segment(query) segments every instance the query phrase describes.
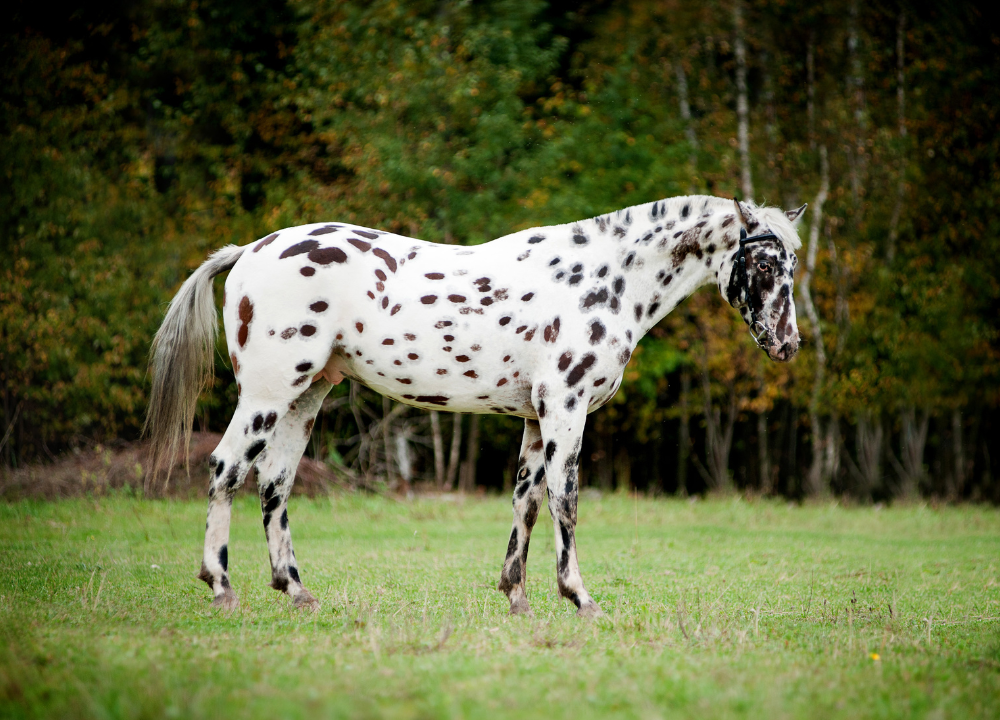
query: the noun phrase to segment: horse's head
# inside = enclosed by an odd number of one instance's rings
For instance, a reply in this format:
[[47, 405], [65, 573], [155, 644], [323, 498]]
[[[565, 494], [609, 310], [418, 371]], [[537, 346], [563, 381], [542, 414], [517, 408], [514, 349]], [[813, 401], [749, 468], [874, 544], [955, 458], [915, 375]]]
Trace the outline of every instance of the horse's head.
[[799, 340], [793, 296], [793, 276], [798, 261], [793, 251], [801, 246], [795, 225], [807, 206], [786, 212], [773, 208], [759, 208], [737, 201], [737, 214], [742, 224], [741, 243], [735, 246], [723, 265], [718, 277], [720, 291], [730, 304], [739, 310], [758, 346], [765, 350], [772, 360], [784, 362], [790, 360], [798, 350]]

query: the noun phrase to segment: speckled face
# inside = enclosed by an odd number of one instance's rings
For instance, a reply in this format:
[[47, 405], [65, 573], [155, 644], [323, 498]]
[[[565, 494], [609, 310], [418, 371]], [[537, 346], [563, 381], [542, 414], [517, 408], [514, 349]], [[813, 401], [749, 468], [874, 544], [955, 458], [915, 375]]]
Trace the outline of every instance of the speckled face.
[[[793, 280], [798, 258], [794, 253], [785, 249], [779, 241], [769, 240], [746, 245], [747, 291], [746, 302], [743, 302], [735, 252], [732, 258], [733, 268], [727, 288], [724, 293], [728, 301], [738, 309], [747, 325], [751, 326], [753, 322], [751, 309], [755, 312], [757, 321], [763, 325], [763, 335], [759, 342], [772, 360], [784, 362], [790, 360], [798, 350], [799, 340], [793, 296]], [[762, 330], [759, 325], [751, 329], [755, 335]]]

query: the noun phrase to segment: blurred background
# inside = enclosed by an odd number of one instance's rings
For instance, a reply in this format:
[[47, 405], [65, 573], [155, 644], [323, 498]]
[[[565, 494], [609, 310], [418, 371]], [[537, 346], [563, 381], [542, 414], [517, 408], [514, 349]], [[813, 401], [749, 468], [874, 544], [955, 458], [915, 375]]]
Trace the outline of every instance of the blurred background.
[[[795, 294], [804, 346], [794, 362], [779, 366], [755, 349], [743, 323], [710, 286], [688, 299], [640, 343], [614, 401], [590, 417], [583, 456], [584, 487], [681, 495], [734, 490], [793, 499], [834, 495], [865, 503], [917, 497], [998, 502], [1000, 235], [996, 196], [1000, 188], [1000, 26], [993, 4], [767, 0], [501, 1], [152, 0], [65, 5], [14, 0], [3, 11], [0, 153], [0, 496], [143, 486], [140, 434], [148, 387], [146, 354], [167, 303], [189, 272], [225, 243], [245, 244], [287, 225], [342, 220], [444, 243], [477, 244], [522, 228], [572, 221], [655, 199], [692, 193], [742, 197], [790, 209], [807, 201]], [[394, 404], [347, 382], [332, 392], [313, 431], [301, 487], [321, 490], [335, 485], [399, 491], [510, 489], [523, 423], [509, 417], [436, 415]], [[202, 397], [195, 424], [203, 457], [227, 424], [237, 395], [224, 346], [219, 345], [214, 388]], [[204, 491], [201, 466], [195, 465], [190, 486]]]

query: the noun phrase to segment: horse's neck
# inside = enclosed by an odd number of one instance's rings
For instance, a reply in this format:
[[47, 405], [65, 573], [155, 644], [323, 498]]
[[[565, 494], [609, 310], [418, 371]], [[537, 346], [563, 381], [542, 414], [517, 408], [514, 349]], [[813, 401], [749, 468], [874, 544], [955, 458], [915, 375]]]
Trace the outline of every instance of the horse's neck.
[[[662, 201], [654, 211], [654, 203], [621, 211], [622, 220], [627, 212], [632, 217], [622, 244], [625, 255], [635, 250], [637, 269], [627, 275], [625, 311], [634, 313], [638, 305], [643, 307], [642, 318], [638, 321], [643, 335], [699, 287], [715, 281], [721, 265], [728, 267], [722, 260], [729, 249], [735, 246], [739, 225], [735, 220], [733, 206], [701, 195]], [[652, 240], [644, 240], [652, 234]]]

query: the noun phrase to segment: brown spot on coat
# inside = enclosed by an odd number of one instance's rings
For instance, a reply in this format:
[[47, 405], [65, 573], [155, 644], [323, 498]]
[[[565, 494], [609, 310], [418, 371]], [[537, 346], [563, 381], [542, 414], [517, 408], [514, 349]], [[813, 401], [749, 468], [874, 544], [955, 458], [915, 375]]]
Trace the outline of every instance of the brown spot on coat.
[[271, 234], [263, 239], [254, 247], [253, 252], [255, 253], [259, 251], [263, 248], [270, 244], [278, 237], [279, 233], [276, 232]]
[[370, 250], [371, 244], [362, 240], [354, 238], [350, 238], [346, 241], [358, 249], [362, 252], [366, 252]]
[[241, 348], [245, 347], [248, 340], [250, 325], [253, 319], [254, 310], [253, 305], [248, 296], [244, 295], [240, 301], [238, 308], [238, 316], [241, 323], [238, 330], [237, 337], [238, 343]]
[[279, 255], [279, 259], [283, 259], [294, 256], [307, 253], [319, 247], [319, 242], [315, 240], [306, 240], [295, 244], [287, 248]]
[[602, 287], [599, 291], [590, 291], [582, 300], [582, 308], [589, 308], [595, 305], [602, 305], [606, 303], [609, 296], [607, 288]]
[[380, 248], [374, 248], [372, 251], [374, 255], [382, 259], [392, 273], [395, 273], [397, 269], [397, 262], [388, 252]]
[[560, 318], [556, 316], [551, 325], [546, 326], [544, 333], [544, 340], [547, 342], [556, 342], [559, 335], [560, 325]]
[[599, 320], [595, 320], [590, 324], [591, 334], [589, 341], [591, 345], [595, 345], [603, 339], [606, 333], [606, 328]]
[[703, 252], [698, 241], [699, 233], [697, 229], [693, 228], [684, 232], [679, 242], [672, 252], [672, 258], [675, 267], [683, 263], [688, 256], [693, 254], [700, 260], [703, 256]]
[[347, 262], [347, 255], [340, 247], [329, 247], [315, 249], [309, 252], [307, 257], [311, 261], [321, 265], [328, 265], [335, 262], [341, 264]]
[[312, 311], [317, 313], [321, 313], [327, 310], [329, 306], [327, 302], [323, 301], [317, 301], [309, 306]]
[[571, 370], [567, 376], [567, 384], [570, 388], [577, 383], [591, 366], [595, 363], [597, 359], [595, 353], [587, 353], [575, 367]]

